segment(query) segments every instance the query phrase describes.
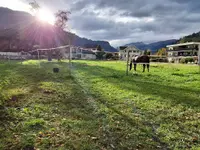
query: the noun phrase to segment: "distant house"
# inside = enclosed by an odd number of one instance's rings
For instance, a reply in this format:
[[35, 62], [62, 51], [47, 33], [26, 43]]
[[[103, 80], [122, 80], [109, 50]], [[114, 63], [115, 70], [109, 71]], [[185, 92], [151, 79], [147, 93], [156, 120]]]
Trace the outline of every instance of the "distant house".
[[20, 59], [25, 59], [29, 57], [31, 55], [22, 51], [24, 50], [19, 46], [22, 46], [21, 41], [20, 43], [19, 38], [16, 30], [12, 29], [3, 29], [5, 30], [0, 30], [0, 59], [11, 59], [15, 60]]
[[[73, 59], [77, 59], [90, 60], [94, 60], [96, 59], [96, 55], [93, 51], [89, 49], [75, 48], [73, 50], [72, 48], [71, 58]], [[69, 59], [70, 55], [69, 53], [69, 49], [67, 49], [64, 53], [64, 57], [67, 59]]]
[[95, 53], [98, 52], [98, 45], [94, 44], [85, 44], [83, 47], [86, 49], [88, 49], [93, 52]]
[[127, 58], [127, 51], [129, 51], [129, 57], [131, 58], [136, 55], [141, 55], [142, 54], [142, 50], [141, 50], [134, 46], [120, 46], [119, 49], [119, 58], [122, 60], [126, 60]]
[[31, 55], [29, 53], [23, 52], [7, 51], [2, 51], [4, 52], [0, 52], [0, 59], [8, 59], [15, 60], [24, 59], [28, 59]]
[[189, 42], [187, 43], [183, 43], [179, 44], [169, 45], [167, 46], [168, 50], [167, 49], [168, 54], [168, 58], [169, 62], [172, 62], [179, 63], [182, 58], [193, 58], [197, 60], [195, 61], [200, 60], [200, 42]]
[[82, 50], [81, 60], [82, 59], [87, 59], [92, 60], [96, 59], [96, 56], [94, 52], [87, 50]]

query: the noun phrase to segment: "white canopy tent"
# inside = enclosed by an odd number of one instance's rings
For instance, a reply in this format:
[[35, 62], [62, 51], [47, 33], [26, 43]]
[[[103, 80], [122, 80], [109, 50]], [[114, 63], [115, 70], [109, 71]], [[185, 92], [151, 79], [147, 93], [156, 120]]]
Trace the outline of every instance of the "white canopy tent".
[[[72, 51], [73, 49], [77, 50], [81, 50], [81, 54], [83, 50], [87, 50], [91, 51], [93, 49], [87, 48], [86, 48], [70, 45], [65, 45], [63, 46], [62, 46], [51, 48], [38, 49], [30, 51], [29, 53], [37, 52], [37, 56], [38, 60], [40, 60], [40, 51], [50, 51], [57, 50], [66, 51], [67, 47], [69, 50], [69, 58], [68, 56], [69, 60], [69, 65], [71, 66], [72, 55]], [[39, 61], [39, 66], [40, 66], [40, 62]], [[64, 51], [63, 54], [65, 53]]]

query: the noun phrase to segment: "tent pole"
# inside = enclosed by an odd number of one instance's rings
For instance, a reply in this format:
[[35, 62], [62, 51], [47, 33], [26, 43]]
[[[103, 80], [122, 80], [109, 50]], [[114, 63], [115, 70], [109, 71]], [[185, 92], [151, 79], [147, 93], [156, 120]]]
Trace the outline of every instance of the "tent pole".
[[20, 55], [21, 59], [21, 64], [23, 64], [22, 52], [20, 52], [21, 57]]
[[127, 50], [127, 62], [126, 75], [128, 76], [129, 63], [129, 50]]
[[38, 65], [40, 69], [40, 61], [39, 50], [37, 50], [38, 56]]
[[71, 68], [71, 54], [72, 48], [70, 46], [69, 58], [69, 64]]
[[199, 72], [200, 74], [200, 45], [198, 45], [198, 60]]

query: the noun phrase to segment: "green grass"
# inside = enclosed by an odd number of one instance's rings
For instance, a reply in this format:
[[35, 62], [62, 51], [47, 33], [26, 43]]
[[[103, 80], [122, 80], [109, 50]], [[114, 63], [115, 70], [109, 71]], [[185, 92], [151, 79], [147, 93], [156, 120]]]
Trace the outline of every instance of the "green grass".
[[[0, 63], [0, 127], [0, 149], [64, 149], [92, 149], [181, 149], [198, 149], [200, 145], [200, 76], [197, 66], [166, 64], [151, 64], [150, 73], [141, 73], [142, 68], [138, 65], [138, 73], [129, 73], [129, 76], [125, 76], [125, 62], [81, 61], [73, 61], [72, 71], [68, 71], [68, 64], [64, 62], [52, 62], [42, 61], [39, 69], [37, 61], [26, 61], [22, 63], [15, 61]], [[61, 71], [55, 75], [52, 71], [52, 67], [59, 67]]]

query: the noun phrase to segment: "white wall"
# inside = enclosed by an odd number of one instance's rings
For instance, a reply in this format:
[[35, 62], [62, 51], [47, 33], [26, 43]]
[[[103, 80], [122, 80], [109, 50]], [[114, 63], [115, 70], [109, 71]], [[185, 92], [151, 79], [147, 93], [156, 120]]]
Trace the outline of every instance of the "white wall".
[[21, 56], [21, 53], [19, 52], [0, 52], [0, 55], [15, 56]]
[[87, 59], [91, 60], [92, 58], [92, 60], [96, 59], [96, 55], [92, 54], [82, 54], [82, 59]]
[[[121, 51], [119, 53], [119, 57], [123, 59], [124, 60], [128, 59], [127, 58], [127, 52]], [[131, 58], [135, 55], [139, 55], [137, 56], [141, 55], [141, 52], [131, 52], [129, 53], [130, 57], [128, 58]]]

